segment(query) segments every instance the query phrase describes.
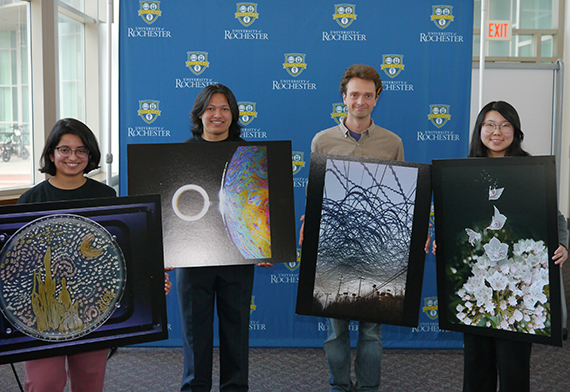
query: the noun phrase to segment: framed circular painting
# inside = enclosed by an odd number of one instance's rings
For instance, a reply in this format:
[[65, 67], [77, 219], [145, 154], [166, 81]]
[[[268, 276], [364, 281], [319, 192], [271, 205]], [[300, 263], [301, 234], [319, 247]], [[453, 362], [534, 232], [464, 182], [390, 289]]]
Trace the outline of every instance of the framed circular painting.
[[91, 332], [100, 326], [108, 319], [119, 304], [126, 285], [126, 263], [122, 252], [113, 236], [103, 227], [94, 221], [77, 215], [67, 214], [54, 214], [37, 219], [22, 227], [7, 241], [0, 254], [0, 309], [11, 324], [26, 335], [45, 341], [65, 341], [79, 338]]

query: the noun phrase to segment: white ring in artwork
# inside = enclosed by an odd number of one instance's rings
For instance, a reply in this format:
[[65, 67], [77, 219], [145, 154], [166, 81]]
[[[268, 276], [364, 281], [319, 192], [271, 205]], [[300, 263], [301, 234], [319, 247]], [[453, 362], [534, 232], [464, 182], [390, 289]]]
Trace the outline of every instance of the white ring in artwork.
[[[197, 185], [189, 184], [181, 187], [177, 190], [173, 196], [172, 201], [172, 207], [176, 215], [181, 219], [187, 221], [195, 221], [201, 219], [207, 212], [209, 208], [210, 202], [209, 197], [205, 190], [201, 187]], [[193, 215], [186, 215], [181, 212], [178, 207], [179, 198], [185, 191], [194, 191], [198, 193], [202, 196], [204, 203], [202, 208], [197, 214]]]

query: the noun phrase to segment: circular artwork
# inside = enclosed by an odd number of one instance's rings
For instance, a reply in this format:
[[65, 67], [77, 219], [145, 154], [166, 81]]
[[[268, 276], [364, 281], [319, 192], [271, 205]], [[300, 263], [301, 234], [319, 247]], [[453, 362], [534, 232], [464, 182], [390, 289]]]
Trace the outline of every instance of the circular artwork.
[[245, 259], [258, 259], [271, 258], [271, 246], [267, 157], [267, 148], [263, 146], [239, 146], [227, 166], [224, 173], [220, 195], [220, 207], [226, 229], [231, 239]]
[[[172, 201], [172, 206], [173, 210], [178, 217], [183, 220], [188, 221], [196, 221], [204, 217], [208, 210], [210, 205], [209, 197], [206, 191], [201, 187], [197, 185], [192, 184], [188, 184], [181, 187], [177, 190], [173, 196]], [[179, 207], [179, 201], [180, 197], [183, 193], [193, 191], [197, 193], [201, 196], [203, 200], [203, 204], [199, 212], [194, 215], [187, 215], [182, 212]]]
[[11, 324], [29, 336], [46, 341], [62, 341], [76, 339], [93, 331], [107, 320], [118, 305], [126, 285], [126, 265], [121, 249], [108, 231], [96, 222], [80, 216], [68, 214], [56, 214], [37, 219], [20, 228], [5, 245], [0, 255], [0, 309]]

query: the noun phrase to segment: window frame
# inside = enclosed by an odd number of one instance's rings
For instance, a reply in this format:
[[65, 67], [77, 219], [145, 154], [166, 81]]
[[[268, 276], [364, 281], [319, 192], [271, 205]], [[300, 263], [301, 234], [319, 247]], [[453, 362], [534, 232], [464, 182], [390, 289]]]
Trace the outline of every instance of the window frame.
[[[554, 63], [559, 59], [563, 58], [564, 52], [564, 46], [565, 0], [553, 0], [553, 13], [557, 8], [558, 12], [557, 28], [551, 29], [533, 29], [525, 28], [521, 29], [517, 28], [512, 29], [512, 39], [509, 44], [513, 45], [517, 37], [527, 35], [531, 36], [533, 56], [485, 56], [485, 62], [505, 62], [528, 63]], [[552, 48], [553, 51], [552, 56], [542, 56], [542, 51], [543, 37], [548, 37], [551, 36], [553, 41]], [[481, 38], [481, 30], [480, 25], [474, 25], [474, 47], [477, 46], [475, 42], [479, 43]], [[479, 63], [480, 59], [478, 55], [473, 57], [473, 63]], [[486, 48], [487, 54], [489, 50], [489, 41], [487, 41]], [[490, 3], [494, 0], [487, 0]]]
[[[101, 23], [105, 23], [105, 0], [84, 1], [84, 11], [80, 11], [59, 0], [20, 0], [30, 3], [29, 37], [30, 47], [30, 86], [29, 90], [31, 97], [30, 118], [30, 132], [33, 144], [32, 149], [33, 153], [32, 184], [28, 186], [0, 189], [0, 200], [13, 198], [18, 196], [28, 189], [46, 179], [46, 175], [38, 171], [40, 157], [46, 140], [53, 126], [60, 117], [59, 103], [59, 67], [58, 18], [60, 14], [84, 24], [84, 36], [85, 98], [85, 116], [83, 120], [95, 134], [99, 141], [103, 157], [107, 152], [103, 140], [106, 139], [106, 131], [101, 125], [105, 114], [102, 109], [106, 100], [103, 94], [103, 80], [105, 76], [101, 71], [104, 43], [104, 36], [100, 30]], [[89, 174], [96, 175], [99, 180], [105, 176], [99, 170]]]

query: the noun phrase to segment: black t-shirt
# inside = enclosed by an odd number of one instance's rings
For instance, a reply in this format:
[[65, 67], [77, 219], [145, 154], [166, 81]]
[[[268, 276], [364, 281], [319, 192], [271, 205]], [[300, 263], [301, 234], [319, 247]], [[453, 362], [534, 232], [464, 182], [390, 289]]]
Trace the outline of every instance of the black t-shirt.
[[[193, 143], [197, 142], [202, 143], [217, 143], [215, 142], [211, 142], [204, 139], [200, 136], [193, 136], [183, 142], [188, 143]], [[234, 136], [230, 135], [225, 139], [218, 142], [246, 141], [244, 139], [239, 136]]]
[[70, 190], [59, 189], [50, 184], [48, 180], [42, 182], [24, 193], [18, 200], [18, 204], [42, 202], [58, 201], [84, 199], [112, 197], [116, 197], [116, 193], [114, 189], [100, 182], [88, 178], [85, 184], [78, 188]]

